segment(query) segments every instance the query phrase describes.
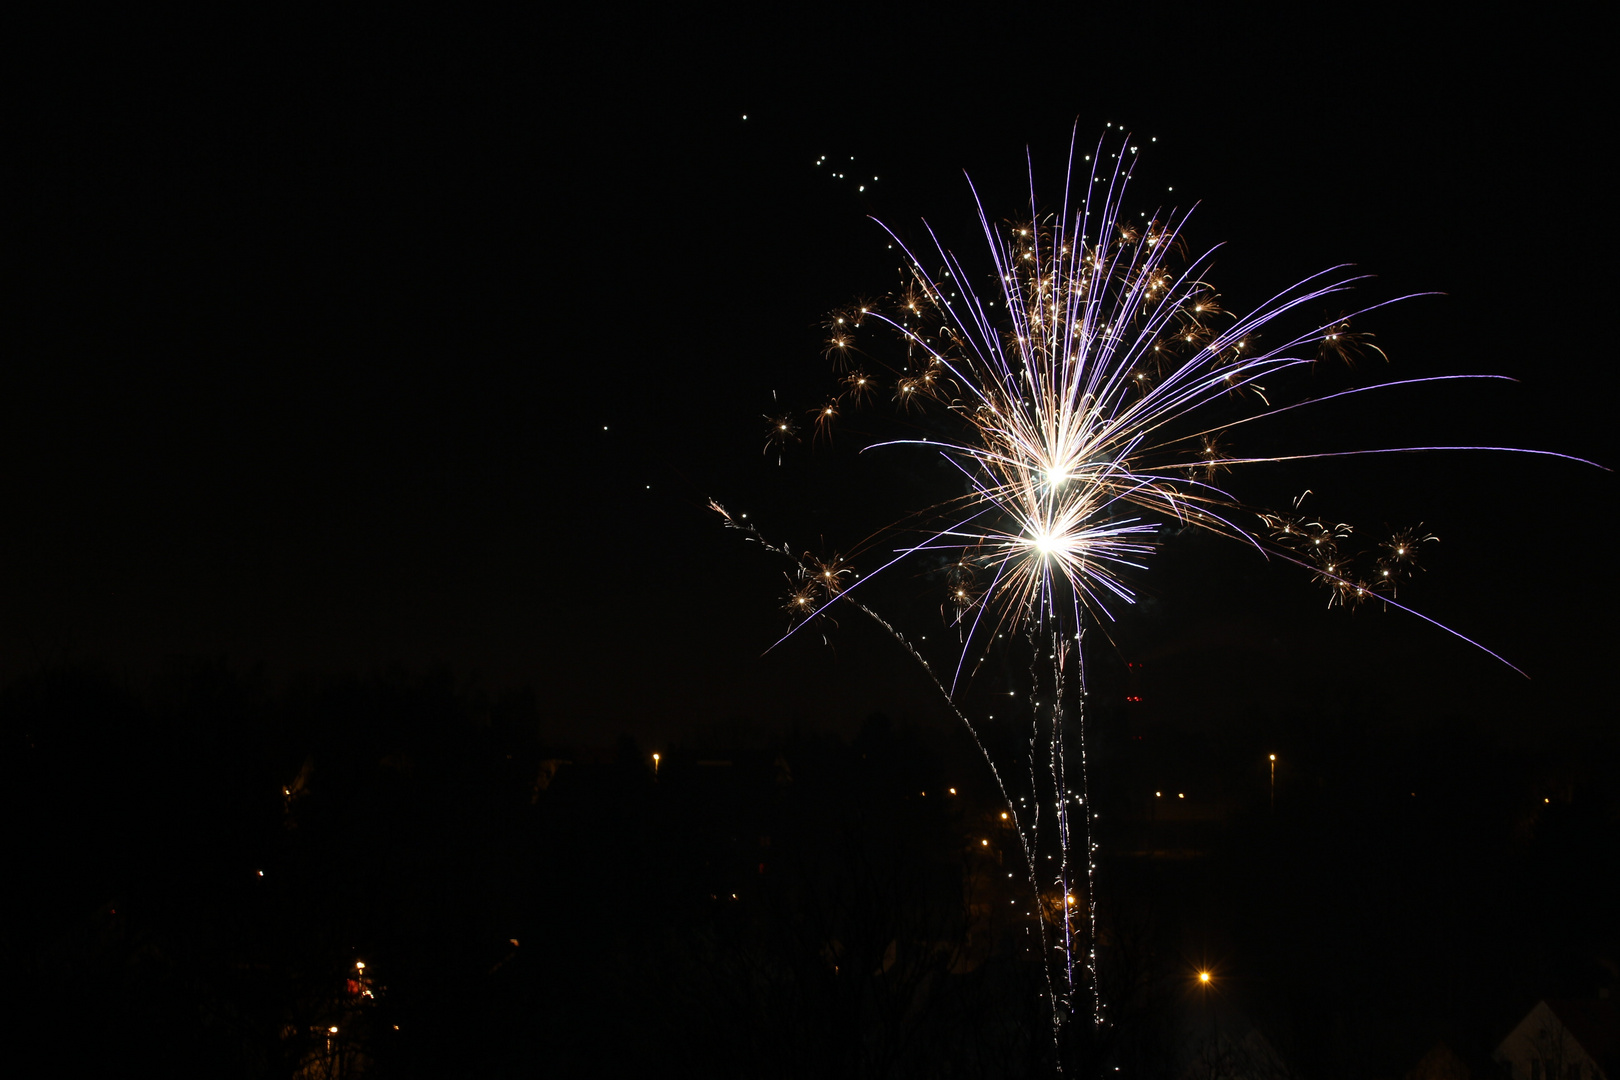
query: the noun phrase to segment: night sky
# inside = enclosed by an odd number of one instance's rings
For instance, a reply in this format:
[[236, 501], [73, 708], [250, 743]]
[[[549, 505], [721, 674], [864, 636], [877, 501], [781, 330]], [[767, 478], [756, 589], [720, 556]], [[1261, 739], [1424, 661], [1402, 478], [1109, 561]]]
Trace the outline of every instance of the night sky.
[[[996, 213], [1017, 213], [1031, 153], [1041, 191], [1057, 188], [1072, 126], [1087, 145], [1115, 123], [1152, 142], [1135, 198], [1199, 199], [1193, 244], [1224, 244], [1213, 277], [1234, 309], [1338, 261], [1375, 273], [1361, 299], [1435, 290], [1365, 322], [1392, 358], [1389, 377], [1484, 372], [1521, 382], [1381, 396], [1278, 434], [1289, 450], [1457, 441], [1526, 446], [1606, 460], [1603, 253], [1592, 79], [1575, 26], [1415, 14], [1341, 25], [1279, 8], [1253, 19], [1175, 7], [1139, 17], [1011, 11], [993, 19], [864, 23], [800, 12], [735, 23], [441, 25], [407, 19], [102, 26], [56, 35], [11, 118], [9, 246], [22, 263], [6, 333], [3, 660], [8, 674], [67, 659], [138, 671], [173, 655], [214, 655], [276, 673], [449, 666], [493, 685], [530, 684], [582, 738], [627, 729], [662, 738], [709, 718], [847, 724], [874, 708], [916, 713], [926, 690], [895, 653], [857, 634], [831, 650], [805, 639], [760, 659], [780, 631], [781, 567], [720, 530], [703, 505], [715, 496], [790, 542], [842, 550], [908, 505], [902, 470], [804, 446], [782, 465], [760, 451], [765, 411], [812, 407], [832, 384], [816, 324], [830, 307], [893, 287], [897, 267], [871, 214], [912, 233], [924, 215], [964, 252], [977, 253], [965, 169]], [[1151, 603], [1113, 628], [1123, 650], [1153, 655], [1157, 694], [1228, 702], [1316, 694], [1328, 672], [1422, 708], [1489, 709], [1528, 724], [1601, 712], [1612, 645], [1611, 476], [1565, 463], [1480, 453], [1251, 471], [1243, 496], [1276, 507], [1310, 487], [1320, 509], [1374, 530], [1422, 521], [1442, 539], [1410, 601], [1526, 669], [1528, 682], [1449, 636], [1395, 614], [1328, 612], [1301, 574], [1220, 545], [1172, 544], [1140, 586]], [[812, 164], [821, 156], [882, 179], [859, 194]]]
[[[0, 719], [22, 783], [10, 795], [28, 915], [0, 921], [0, 944], [70, 1001], [84, 972], [30, 943], [90, 941], [124, 901], [175, 956], [219, 926], [196, 971], [261, 956], [265, 1002], [230, 1045], [294, 1045], [273, 1029], [321, 968], [376, 954], [404, 1019], [424, 1076], [462, 1052], [449, 1015], [526, 1069], [540, 1052], [514, 1035], [536, 1009], [585, 1062], [645, 1017], [680, 1032], [685, 1018], [623, 1005], [629, 979], [593, 949], [627, 927], [713, 928], [724, 873], [767, 891], [790, 856], [845, 842], [897, 876], [932, 857], [978, 819], [925, 816], [911, 789], [951, 783], [983, 802], [991, 787], [935, 692], [899, 646], [854, 614], [782, 643], [786, 565], [721, 525], [711, 498], [796, 550], [847, 551], [893, 520], [955, 492], [937, 463], [907, 450], [856, 452], [898, 423], [881, 404], [826, 443], [765, 452], [766, 414], [813, 409], [834, 386], [820, 322], [831, 309], [896, 287], [898, 262], [877, 219], [910, 238], [927, 222], [971, 262], [982, 249], [966, 172], [996, 219], [1027, 213], [1029, 186], [1057, 198], [1073, 131], [1083, 151], [1124, 129], [1143, 150], [1130, 209], [1199, 203], [1186, 234], [1232, 312], [1338, 263], [1371, 273], [1351, 303], [1422, 293], [1358, 322], [1390, 357], [1321, 367], [1297, 392], [1461, 373], [1514, 378], [1370, 394], [1249, 430], [1234, 451], [1262, 454], [1455, 443], [1534, 448], [1614, 465], [1606, 98], [1594, 29], [1533, 7], [1490, 21], [1474, 7], [1338, 14], [1169, 3], [1138, 12], [1017, 5], [952, 16], [762, 7], [739, 19], [625, 9], [436, 20], [391, 10], [38, 24], [6, 96], [3, 245], [12, 267], [0, 357]], [[1569, 461], [1480, 451], [1253, 466], [1229, 478], [1245, 504], [1283, 509], [1293, 499], [1371, 535], [1420, 523], [1441, 539], [1399, 599], [1509, 661], [1400, 611], [1334, 609], [1306, 572], [1220, 539], [1173, 531], [1133, 584], [1141, 599], [1086, 639], [1101, 803], [1147, 822], [1150, 778], [1223, 800], [1220, 859], [1131, 863], [1099, 893], [1115, 919], [1163, 904], [1166, 940], [1207, 943], [1254, 980], [1228, 1000], [1293, 1019], [1297, 1046], [1327, 1048], [1334, 1018], [1448, 1008], [1476, 1048], [1548, 987], [1590, 991], [1617, 960], [1595, 870], [1615, 847], [1613, 472]], [[919, 642], [945, 637], [935, 579], [907, 572], [873, 584], [870, 601]], [[668, 761], [763, 754], [731, 805]], [[1307, 1001], [1300, 973], [1360, 945], [1376, 939], [1338, 987]], [[218, 712], [161, 704], [173, 672], [220, 690]], [[964, 699], [977, 718], [1019, 677], [997, 660]], [[791, 814], [770, 745], [788, 746], [804, 797]], [[1286, 820], [1263, 803], [1266, 751], [1294, 807]], [[640, 906], [649, 881], [671, 897], [659, 923]], [[556, 952], [505, 968], [520, 938]], [[1516, 966], [1495, 985], [1489, 941]], [[319, 761], [308, 802], [293, 790]]]

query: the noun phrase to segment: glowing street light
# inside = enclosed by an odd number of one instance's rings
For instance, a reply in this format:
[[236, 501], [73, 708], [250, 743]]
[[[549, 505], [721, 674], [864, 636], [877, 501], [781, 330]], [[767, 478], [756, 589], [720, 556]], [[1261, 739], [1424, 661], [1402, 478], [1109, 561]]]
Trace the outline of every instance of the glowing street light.
[[1197, 977], [1200, 985], [1206, 987], [1211, 983], [1212, 975], [1208, 970], [1200, 970]]
[[654, 765], [655, 777], [656, 777], [658, 773], [661, 756], [660, 754], [656, 752], [652, 754], [652, 760]]
[[1270, 777], [1270, 811], [1274, 813], [1275, 807], [1275, 770], [1276, 756], [1274, 753], [1269, 755]]

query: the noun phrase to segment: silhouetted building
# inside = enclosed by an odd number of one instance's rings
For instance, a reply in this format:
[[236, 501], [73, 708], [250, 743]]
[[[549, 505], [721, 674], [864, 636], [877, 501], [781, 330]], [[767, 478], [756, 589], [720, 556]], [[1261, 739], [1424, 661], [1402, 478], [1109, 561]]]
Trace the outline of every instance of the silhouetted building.
[[1616, 1057], [1620, 1054], [1620, 1003], [1604, 999], [1539, 1001], [1498, 1046], [1492, 1057], [1512, 1080], [1609, 1080], [1620, 1075]]

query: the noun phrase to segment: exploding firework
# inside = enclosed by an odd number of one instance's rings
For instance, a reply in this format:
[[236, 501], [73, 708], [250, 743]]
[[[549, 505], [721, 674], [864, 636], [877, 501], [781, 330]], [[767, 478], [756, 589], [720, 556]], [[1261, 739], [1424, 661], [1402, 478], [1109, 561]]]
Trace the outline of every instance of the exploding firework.
[[[1384, 383], [1283, 403], [1291, 379], [1324, 361], [1382, 352], [1351, 324], [1373, 308], [1344, 313], [1341, 298], [1359, 278], [1344, 266], [1314, 274], [1244, 315], [1230, 316], [1205, 276], [1210, 256], [1185, 259], [1187, 211], [1128, 217], [1123, 204], [1137, 150], [1128, 140], [1075, 159], [1059, 205], [1043, 209], [1032, 196], [1027, 218], [1009, 224], [992, 220], [974, 194], [990, 259], [983, 273], [972, 272], [929, 229], [927, 248], [914, 248], [889, 231], [904, 260], [902, 287], [885, 301], [863, 301], [827, 318], [826, 354], [837, 367], [841, 391], [817, 411], [817, 432], [827, 433], [843, 414], [887, 397], [906, 415], [934, 414], [944, 434], [876, 443], [866, 449], [912, 447], [943, 458], [960, 478], [961, 494], [890, 530], [897, 541], [876, 570], [859, 578], [840, 557], [824, 561], [766, 544], [799, 564], [787, 605], [797, 633], [837, 603], [853, 603], [907, 646], [970, 730], [959, 693], [996, 642], [1023, 641], [1032, 660], [1027, 758], [1015, 771], [985, 755], [1021, 841], [1032, 887], [1042, 937], [1055, 1033], [1081, 1008], [1088, 986], [1093, 1024], [1106, 1020], [1097, 985], [1094, 813], [1086, 788], [1083, 635], [1135, 598], [1131, 583], [1168, 527], [1205, 529], [1302, 568], [1346, 607], [1374, 598], [1399, 609], [1395, 586], [1415, 569], [1418, 550], [1436, 540], [1420, 527], [1393, 532], [1371, 554], [1357, 549], [1356, 529], [1304, 509], [1303, 498], [1286, 514], [1252, 509], [1229, 491], [1226, 477], [1245, 464], [1343, 456], [1346, 452], [1237, 457], [1226, 450], [1237, 428], [1316, 402], [1457, 376]], [[911, 559], [946, 566], [941, 612], [958, 633], [950, 670], [939, 669], [861, 599], [862, 586]], [[789, 416], [775, 416], [766, 450], [778, 452], [798, 431]], [[1027, 793], [1015, 797], [1002, 773], [1019, 776]], [[1399, 447], [1350, 454], [1462, 448]]]

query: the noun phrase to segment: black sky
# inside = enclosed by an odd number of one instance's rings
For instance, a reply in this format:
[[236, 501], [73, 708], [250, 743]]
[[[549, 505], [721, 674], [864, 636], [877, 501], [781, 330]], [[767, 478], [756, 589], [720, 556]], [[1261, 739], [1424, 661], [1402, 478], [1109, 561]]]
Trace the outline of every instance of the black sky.
[[[807, 640], [759, 658], [780, 631], [781, 569], [718, 528], [704, 499], [752, 510], [768, 534], [841, 547], [863, 536], [888, 470], [854, 481], [841, 451], [763, 457], [760, 417], [773, 398], [807, 408], [827, 386], [815, 325], [829, 307], [890, 286], [894, 265], [870, 213], [907, 230], [924, 214], [972, 251], [965, 168], [996, 210], [1017, 213], [1028, 147], [1044, 191], [1056, 186], [1072, 125], [1086, 142], [1118, 123], [1152, 143], [1141, 186], [1201, 200], [1193, 240], [1226, 244], [1214, 276], [1238, 305], [1339, 261], [1375, 272], [1366, 299], [1437, 289], [1372, 321], [1397, 376], [1509, 374], [1519, 385], [1416, 393], [1385, 409], [1336, 412], [1288, 434], [1347, 447], [1431, 441], [1531, 446], [1609, 461], [1607, 327], [1597, 76], [1589, 29], [1539, 14], [1488, 23], [1467, 9], [1338, 20], [1280, 4], [1251, 15], [1172, 4], [1139, 14], [1017, 8], [971, 17], [847, 18], [812, 8], [761, 10], [746, 24], [665, 14], [431, 22], [397, 16], [45, 27], [9, 109], [6, 244], [15, 268], [1, 377], [0, 667], [9, 675], [65, 660], [140, 672], [175, 654], [218, 654], [279, 673], [449, 665], [494, 683], [532, 682], [560, 725], [583, 736], [680, 731], [712, 718], [850, 724], [872, 709], [930, 716], [925, 687], [881, 641], [852, 626], [831, 651]], [[1152, 659], [1164, 708], [1309, 710], [1352, 684], [1398, 710], [1460, 712], [1532, 727], [1605, 718], [1613, 650], [1612, 475], [1561, 463], [1480, 455], [1413, 458], [1256, 475], [1256, 501], [1277, 503], [1307, 487], [1368, 526], [1424, 521], [1444, 539], [1411, 602], [1528, 670], [1529, 682], [1443, 633], [1393, 614], [1328, 612], [1304, 579], [1238, 550], [1189, 543], [1166, 552], [1116, 633], [1120, 654]], [[862, 195], [812, 165], [823, 154], [882, 177]]]

